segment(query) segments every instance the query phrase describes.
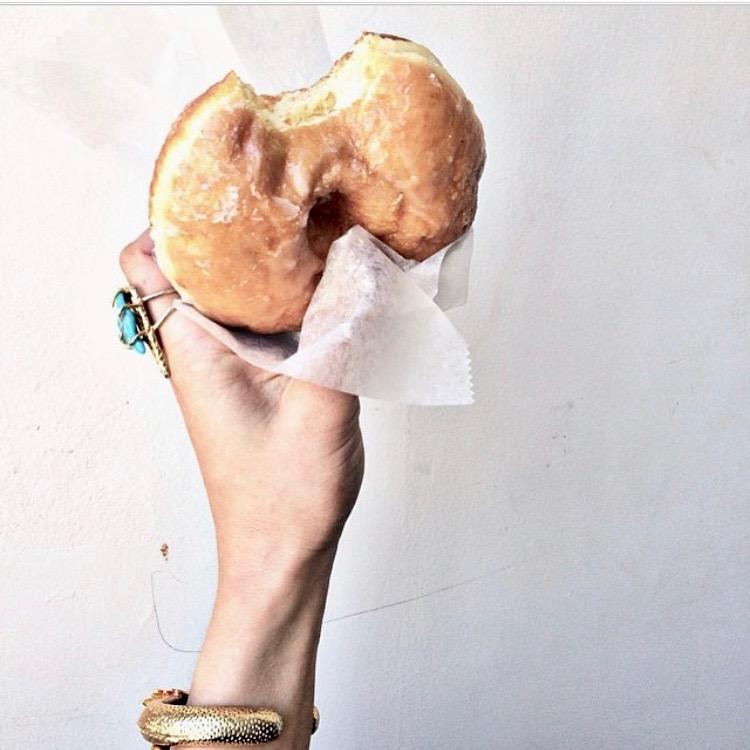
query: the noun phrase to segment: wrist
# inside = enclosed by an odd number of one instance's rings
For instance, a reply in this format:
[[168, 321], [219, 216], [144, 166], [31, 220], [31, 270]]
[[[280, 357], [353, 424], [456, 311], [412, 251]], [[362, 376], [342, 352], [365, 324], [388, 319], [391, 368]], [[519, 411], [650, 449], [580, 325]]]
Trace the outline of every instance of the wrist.
[[335, 550], [327, 550], [316, 555], [256, 556], [240, 565], [224, 563], [220, 568], [219, 581], [213, 615], [196, 668], [189, 702], [194, 705], [247, 705], [275, 708], [285, 719], [285, 731], [279, 742], [279, 749], [307, 747], [314, 694], [315, 664], [322, 620]]
[[344, 523], [338, 508], [340, 503], [335, 496], [310, 494], [302, 503], [298, 497], [282, 495], [270, 492], [239, 497], [235, 494], [215, 493], [209, 493], [215, 525], [220, 572], [233, 577], [253, 576], [271, 569], [281, 572], [288, 569], [308, 567], [335, 555]]
[[326, 589], [331, 573], [337, 549], [337, 543], [331, 543], [315, 549], [298, 544], [274, 539], [252, 540], [243, 544], [227, 544], [218, 539], [218, 565], [217, 602], [232, 599], [238, 601], [252, 599], [257, 605], [259, 595], [270, 601], [275, 599], [292, 600], [323, 583]]

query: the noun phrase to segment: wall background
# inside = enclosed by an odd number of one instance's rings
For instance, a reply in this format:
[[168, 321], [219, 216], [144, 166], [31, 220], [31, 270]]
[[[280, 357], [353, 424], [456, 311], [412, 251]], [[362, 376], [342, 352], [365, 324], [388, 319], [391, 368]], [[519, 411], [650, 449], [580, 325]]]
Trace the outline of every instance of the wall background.
[[[145, 226], [149, 166], [178, 107], [234, 66], [249, 80], [286, 88], [315, 80], [329, 65], [322, 37], [336, 57], [366, 28], [394, 33], [428, 44], [465, 88], [487, 127], [489, 159], [481, 191], [469, 303], [450, 314], [473, 350], [477, 404], [468, 408], [417, 408], [369, 401], [363, 407], [369, 465], [364, 490], [339, 549], [320, 650], [317, 703], [323, 714], [316, 750], [426, 749], [435, 750], [743, 750], [750, 743], [748, 543], [749, 409], [750, 8], [738, 6], [320, 7], [232, 8], [3, 8], [0, 12], [0, 181], [2, 277], [2, 421], [0, 746], [131, 747], [141, 742], [133, 726], [141, 698], [156, 686], [187, 686], [211, 601], [214, 557], [209, 517], [178, 411], [153, 365], [122, 350], [115, 338], [108, 298], [120, 280], [116, 253]], [[144, 106], [143, 91], [158, 84], [145, 58], [172, 54], [191, 73], [191, 90], [168, 92]], [[241, 51], [260, 37], [280, 39], [264, 70], [243, 69]], [[206, 67], [195, 64], [196, 50], [219, 43], [226, 53]], [[174, 44], [163, 41], [177, 18], [187, 29]], [[356, 617], [335, 618], [436, 592]], [[111, 84], [121, 70], [130, 71], [127, 85]]]

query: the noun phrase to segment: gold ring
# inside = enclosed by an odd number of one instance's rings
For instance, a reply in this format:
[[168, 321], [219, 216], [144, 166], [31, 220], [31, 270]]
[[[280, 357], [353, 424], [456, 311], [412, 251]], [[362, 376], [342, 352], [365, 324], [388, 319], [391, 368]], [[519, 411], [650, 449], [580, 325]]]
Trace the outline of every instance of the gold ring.
[[175, 308], [170, 306], [156, 323], [151, 322], [145, 302], [167, 294], [179, 294], [171, 288], [158, 291], [141, 297], [134, 287], [122, 287], [115, 293], [112, 304], [117, 313], [117, 323], [121, 341], [127, 348], [135, 351], [140, 354], [145, 354], [146, 348], [150, 350], [165, 379], [171, 377], [165, 354], [157, 335], [158, 330], [167, 318], [174, 312]]

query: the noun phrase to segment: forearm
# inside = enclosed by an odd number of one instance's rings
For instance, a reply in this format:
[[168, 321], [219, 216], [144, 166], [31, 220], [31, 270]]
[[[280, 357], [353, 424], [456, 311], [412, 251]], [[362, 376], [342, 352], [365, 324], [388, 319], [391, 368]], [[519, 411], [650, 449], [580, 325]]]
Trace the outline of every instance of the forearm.
[[[283, 733], [272, 745], [275, 750], [307, 750], [310, 741], [316, 657], [322, 619], [335, 552], [335, 547], [318, 553], [297, 556], [267, 548], [262, 554], [256, 547], [250, 560], [220, 560], [219, 581], [214, 609], [204, 644], [195, 669], [189, 703], [196, 705], [244, 705], [273, 708], [281, 714], [285, 722]], [[253, 550], [253, 540], [248, 540], [248, 549]]]

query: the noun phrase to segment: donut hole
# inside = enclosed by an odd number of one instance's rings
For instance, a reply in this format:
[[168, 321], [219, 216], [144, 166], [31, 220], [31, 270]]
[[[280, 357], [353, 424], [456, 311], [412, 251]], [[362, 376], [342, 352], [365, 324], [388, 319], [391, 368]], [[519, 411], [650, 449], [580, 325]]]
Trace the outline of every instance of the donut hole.
[[336, 190], [328, 194], [319, 197], [309, 212], [306, 230], [308, 243], [311, 250], [321, 258], [325, 258], [332, 242], [346, 232], [353, 224], [347, 206], [346, 196]]

